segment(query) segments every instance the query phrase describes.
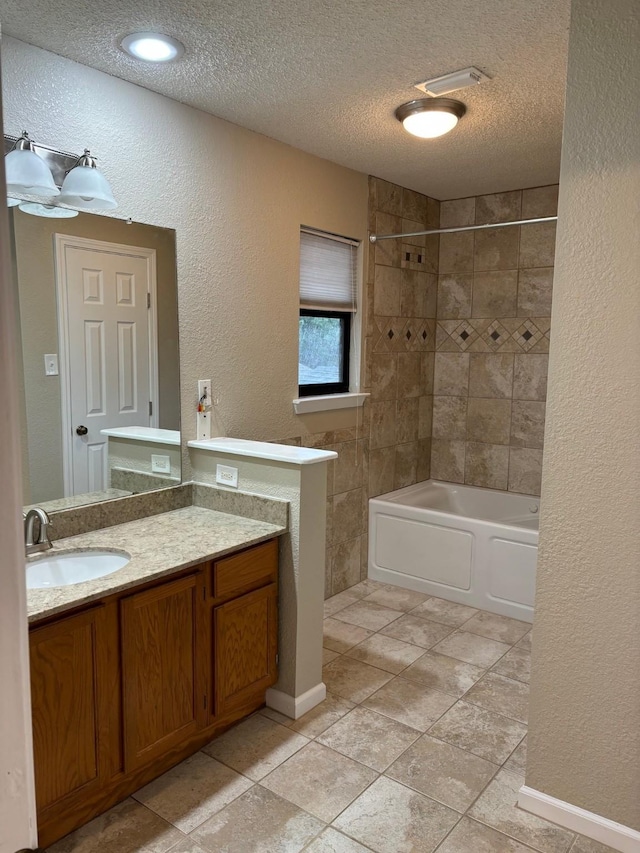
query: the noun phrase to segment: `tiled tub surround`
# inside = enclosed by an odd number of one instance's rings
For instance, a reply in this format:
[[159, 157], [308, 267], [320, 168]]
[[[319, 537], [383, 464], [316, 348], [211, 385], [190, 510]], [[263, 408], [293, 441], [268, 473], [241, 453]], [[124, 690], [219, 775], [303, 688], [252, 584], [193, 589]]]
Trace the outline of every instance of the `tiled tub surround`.
[[367, 576], [367, 535], [369, 467], [368, 410], [365, 406], [358, 414], [359, 426], [282, 439], [278, 443], [335, 451], [339, 457], [327, 464], [326, 548], [325, 598], [358, 583]]
[[[363, 389], [371, 394], [360, 413], [358, 428], [277, 439], [282, 442], [335, 450], [339, 455], [328, 471], [326, 597], [341, 592], [368, 576], [368, 499], [431, 478], [539, 495], [553, 263], [553, 227], [536, 225], [458, 235], [447, 235], [370, 244], [364, 303]], [[442, 202], [372, 177], [369, 182], [369, 233], [389, 233], [551, 215], [556, 213], [557, 186]]]
[[57, 588], [29, 590], [27, 596], [28, 621], [33, 622], [94, 601], [146, 582], [158, 579], [202, 562], [266, 540], [286, 532], [286, 525], [269, 523], [197, 506], [183, 508], [57, 541], [52, 551], [47, 552], [46, 556], [87, 549], [126, 551], [131, 557], [130, 563], [110, 575], [82, 583]]
[[[340, 593], [368, 576], [368, 499], [432, 478], [539, 495], [549, 337], [554, 227], [538, 225], [465, 234], [436, 236], [371, 244], [364, 300], [363, 390], [372, 394], [358, 414], [358, 426], [334, 431], [277, 438], [277, 442], [335, 450], [339, 458], [328, 466], [325, 596]], [[556, 213], [557, 186], [442, 202], [372, 177], [369, 182], [369, 233], [389, 233], [551, 215]]]
[[[436, 344], [433, 386], [433, 425], [431, 476], [436, 479], [530, 494], [540, 493], [555, 237], [555, 223], [542, 223], [533, 225], [440, 235]], [[464, 226], [555, 215], [557, 211], [557, 185], [540, 188], [441, 202], [440, 227]]]
[[[365, 300], [366, 310], [363, 381], [365, 390], [370, 392], [368, 435], [370, 443], [370, 462], [367, 495], [374, 496], [429, 478], [432, 398], [433, 352], [435, 348], [435, 328], [439, 250], [439, 236], [423, 236], [370, 244]], [[376, 178], [369, 178], [369, 233], [387, 234], [416, 231], [439, 227], [440, 203], [434, 199]]]
[[518, 791], [524, 780], [531, 626], [409, 591], [367, 581], [325, 602], [325, 679], [330, 691], [325, 701], [295, 723], [268, 709], [253, 715], [107, 813], [48, 849], [51, 853], [263, 853], [512, 853], [614, 853], [608, 848], [515, 808]]

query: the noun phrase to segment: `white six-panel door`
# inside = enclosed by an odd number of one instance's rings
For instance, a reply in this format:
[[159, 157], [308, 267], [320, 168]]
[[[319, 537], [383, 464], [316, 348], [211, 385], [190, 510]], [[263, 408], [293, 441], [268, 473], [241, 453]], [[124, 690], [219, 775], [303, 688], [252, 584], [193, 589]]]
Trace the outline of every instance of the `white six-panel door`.
[[108, 438], [101, 434], [101, 429], [128, 426], [155, 426], [157, 422], [157, 374], [155, 250], [127, 246], [56, 234], [57, 284], [61, 356], [60, 361], [63, 416], [65, 494], [70, 495], [103, 490], [108, 486]]

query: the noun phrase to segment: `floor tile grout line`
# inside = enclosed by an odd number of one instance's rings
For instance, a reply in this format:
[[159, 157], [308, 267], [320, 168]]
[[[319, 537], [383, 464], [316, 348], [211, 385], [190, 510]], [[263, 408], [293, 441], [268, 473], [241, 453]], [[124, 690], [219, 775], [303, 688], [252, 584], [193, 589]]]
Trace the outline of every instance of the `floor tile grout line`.
[[[452, 747], [455, 749], [459, 749], [469, 755], [473, 755], [475, 757], [480, 758], [493, 766], [496, 769], [490, 778], [464, 812], [460, 813], [455, 809], [443, 802], [427, 795], [417, 789], [406, 783], [400, 782], [392, 777], [386, 775], [389, 769], [410, 749], [415, 745], [416, 742], [428, 732], [420, 732], [420, 730], [414, 729], [417, 733], [418, 737], [393, 759], [385, 769], [381, 771], [371, 767], [358, 759], [357, 759], [350, 755], [348, 755], [333, 747], [328, 746], [318, 741], [318, 738], [335, 725], [335, 723], [309, 741], [310, 742], [316, 742], [321, 746], [332, 751], [357, 763], [363, 767], [376, 773], [377, 775], [375, 779], [358, 795], [338, 814], [341, 814], [360, 796], [380, 778], [384, 777], [400, 784], [412, 791], [414, 791], [422, 796], [424, 796], [433, 801], [440, 804], [453, 811], [459, 813], [461, 817], [467, 814], [467, 812], [491, 783], [495, 778], [495, 777], [504, 767], [504, 765], [509, 759], [517, 747], [517, 745], [502, 764], [497, 764], [474, 754], [469, 751], [443, 740], [439, 738], [436, 738], [430, 735], [434, 740]], [[276, 770], [281, 767], [291, 758], [297, 754], [309, 744], [306, 744], [290, 756], [262, 779], [255, 783], [259, 785], [264, 780]], [[355, 708], [351, 709], [336, 722], [339, 722], [349, 715], [355, 710], [360, 707], [360, 703], [358, 703]], [[339, 815], [338, 815], [333, 820], [335, 821]], [[522, 739], [527, 736], [525, 734]], [[519, 745], [521, 741], [517, 744]]]
[[[466, 690], [462, 695], [457, 695], [435, 688], [431, 688], [423, 682], [416, 679], [409, 678], [405, 675], [406, 671], [414, 664], [409, 665], [399, 673], [392, 673], [386, 670], [381, 669], [373, 664], [366, 663], [355, 658], [349, 658], [349, 659], [378, 670], [379, 671], [391, 676], [390, 682], [394, 677], [400, 677], [413, 684], [420, 684], [425, 688], [435, 690], [453, 698], [457, 701], [463, 699], [469, 703], [482, 710], [497, 714], [515, 722], [525, 725], [528, 725], [527, 721], [520, 720], [514, 717], [510, 717], [497, 711], [485, 708], [468, 698], [468, 693], [490, 673], [498, 676], [514, 683], [529, 688], [529, 683], [525, 682], [502, 675], [499, 673], [493, 673], [491, 668], [483, 668], [473, 664], [467, 664], [483, 670], [482, 674], [473, 685]], [[425, 650], [425, 654], [412, 663], [417, 663], [428, 653], [439, 654], [444, 657], [447, 657], [460, 663], [467, 663], [467, 662], [439, 652], [432, 652], [432, 650]], [[348, 697], [342, 696], [334, 691], [329, 691], [334, 693], [341, 698], [351, 702], [353, 700]], [[338, 658], [334, 658], [330, 663], [325, 665], [327, 667], [331, 666]], [[339, 657], [349, 657], [345, 654], [337, 653]], [[377, 691], [377, 688], [369, 696], [362, 700], [363, 702]], [[502, 658], [495, 662], [497, 665]], [[359, 701], [355, 704], [361, 704]]]
[[[497, 829], [493, 826], [487, 823], [478, 817], [469, 817], [472, 819], [486, 827], [502, 834], [514, 841], [522, 845], [531, 849], [536, 853], [545, 853], [545, 851], [538, 847], [533, 847], [530, 843], [522, 841], [515, 836]], [[549, 821], [544, 821], [568, 832], [573, 836], [569, 843], [569, 845], [563, 853], [569, 853], [576, 840], [579, 836], [575, 833]]]

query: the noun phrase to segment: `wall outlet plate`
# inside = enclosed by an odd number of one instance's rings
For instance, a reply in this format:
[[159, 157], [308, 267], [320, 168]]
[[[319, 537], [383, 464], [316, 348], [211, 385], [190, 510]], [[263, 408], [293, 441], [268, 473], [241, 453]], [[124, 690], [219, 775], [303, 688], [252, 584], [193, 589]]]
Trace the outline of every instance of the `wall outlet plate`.
[[238, 487], [238, 469], [233, 467], [218, 464], [216, 467], [216, 483], [236, 488]]
[[151, 469], [153, 473], [157, 473], [170, 474], [171, 472], [170, 455], [152, 454], [151, 459]]
[[211, 428], [212, 414], [210, 410], [205, 412], [197, 412], [196, 436], [198, 440], [206, 440], [211, 438]]

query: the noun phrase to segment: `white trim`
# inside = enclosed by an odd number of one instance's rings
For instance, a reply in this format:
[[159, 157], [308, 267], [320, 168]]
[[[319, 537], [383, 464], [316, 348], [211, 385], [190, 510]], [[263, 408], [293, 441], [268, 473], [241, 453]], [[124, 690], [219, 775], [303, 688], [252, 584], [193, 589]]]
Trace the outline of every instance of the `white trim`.
[[640, 848], [640, 832], [624, 825], [556, 798], [524, 785], [519, 791], [518, 806], [526, 811], [601, 843], [623, 853], [637, 853]]
[[180, 430], [170, 430], [148, 427], [120, 427], [118, 428], [109, 428], [99, 431], [103, 435], [116, 438], [156, 444], [179, 446], [181, 442]]
[[225, 437], [218, 437], [213, 439], [193, 440], [187, 442], [188, 447], [216, 453], [267, 460], [283, 463], [299, 465], [306, 465], [328, 461], [337, 458], [338, 454], [332, 451], [255, 441]]
[[357, 392], [348, 392], [350, 393], [334, 394], [297, 398], [293, 400], [293, 406], [296, 414], [302, 414], [321, 411], [329, 411], [350, 408], [362, 407], [366, 398], [370, 396], [369, 393]]
[[266, 705], [292, 719], [297, 720], [326, 699], [326, 685], [322, 682], [317, 685], [298, 697], [294, 697], [273, 688], [268, 689], [266, 695]]
[[344, 243], [354, 247], [359, 247], [363, 242], [355, 238], [350, 238], [331, 232], [320, 230], [305, 226], [301, 226], [300, 232], [312, 235], [336, 240], [336, 241]]
[[72, 450], [73, 432], [73, 424], [71, 414], [70, 359], [67, 281], [67, 271], [65, 251], [67, 247], [138, 257], [146, 258], [151, 298], [151, 305], [148, 314], [149, 338], [149, 368], [150, 392], [153, 414], [149, 421], [151, 427], [158, 427], [159, 375], [158, 367], [156, 250], [147, 248], [109, 242], [65, 234], [54, 233], [54, 254], [56, 295], [58, 323], [61, 406], [63, 484], [65, 497], [73, 496], [73, 454]]

